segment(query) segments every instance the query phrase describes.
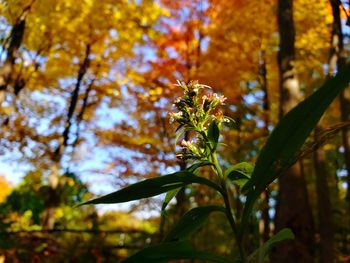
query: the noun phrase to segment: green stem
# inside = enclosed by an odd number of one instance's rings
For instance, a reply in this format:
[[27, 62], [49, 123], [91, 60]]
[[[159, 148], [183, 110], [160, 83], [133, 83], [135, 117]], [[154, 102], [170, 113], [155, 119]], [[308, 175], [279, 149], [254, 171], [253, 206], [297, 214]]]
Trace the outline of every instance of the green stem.
[[211, 155], [211, 161], [214, 163], [216, 171], [220, 178], [221, 182], [221, 187], [223, 191], [221, 193], [223, 197], [225, 205], [226, 213], [226, 217], [228, 218], [229, 222], [234, 234], [238, 248], [240, 256], [241, 259], [243, 263], [246, 263], [246, 257], [241, 236], [238, 231], [233, 214], [232, 214], [230, 202], [228, 196], [228, 190], [226, 184], [226, 179], [223, 174], [221, 167], [218, 162], [217, 156], [215, 150]]
[[221, 180], [222, 182], [223, 180], [223, 176], [224, 178], [223, 173], [221, 167], [218, 162], [217, 156], [215, 150], [212, 154], [211, 152], [211, 159], [213, 160], [211, 160], [214, 164], [218, 174]]
[[234, 233], [240, 256], [241, 259], [243, 263], [247, 263], [246, 258], [245, 252], [243, 247], [243, 243], [241, 237], [238, 232], [237, 226], [236, 224], [232, 213], [230, 204], [229, 199], [227, 194], [227, 190], [225, 185], [222, 186], [224, 195], [222, 195], [225, 203], [226, 215], [229, 221], [231, 227]]

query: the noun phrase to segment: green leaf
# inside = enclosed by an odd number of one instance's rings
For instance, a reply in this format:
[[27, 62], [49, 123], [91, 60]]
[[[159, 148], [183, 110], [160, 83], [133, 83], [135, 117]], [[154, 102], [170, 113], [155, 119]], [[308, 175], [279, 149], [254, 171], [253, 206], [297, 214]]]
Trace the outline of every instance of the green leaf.
[[225, 178], [226, 177], [235, 184], [239, 186], [239, 187], [243, 187], [248, 181], [251, 177], [251, 175], [255, 167], [251, 164], [246, 162], [242, 162], [237, 164], [236, 164], [227, 169], [224, 173]]
[[185, 169], [188, 171], [192, 173], [193, 173], [199, 168], [205, 166], [213, 165], [214, 167], [214, 164], [212, 162], [208, 161], [200, 161], [202, 162], [198, 162], [194, 164], [187, 168]]
[[162, 209], [160, 210], [164, 211], [171, 200], [174, 198], [181, 188], [182, 187], [178, 188], [168, 191], [166, 194], [164, 201], [162, 205]]
[[[254, 251], [250, 257], [252, 259], [258, 256], [258, 262], [261, 263], [262, 263], [265, 257], [271, 249], [279, 243], [285, 240], [295, 239], [294, 238], [295, 236], [291, 230], [287, 228], [284, 228], [275, 235], [273, 236], [267, 241], [259, 248], [255, 251]], [[255, 260], [254, 260], [255, 262], [257, 261]]]
[[[175, 189], [174, 189], [167, 192], [166, 196], [162, 205], [162, 210], [163, 212], [169, 203], [176, 195], [181, 188], [182, 187]], [[186, 171], [191, 172], [189, 173], [194, 173], [197, 169], [201, 167], [211, 165], [215, 165], [211, 162], [207, 161], [203, 161], [196, 163], [187, 168], [186, 167]]]
[[106, 204], [119, 203], [137, 200], [154, 196], [179, 188], [183, 187], [189, 184], [196, 183], [206, 185], [220, 192], [222, 191], [220, 187], [216, 184], [209, 180], [205, 178], [197, 176], [187, 171], [182, 171], [162, 176], [145, 180], [131, 185], [124, 188], [120, 190], [109, 194], [86, 202], [79, 205], [94, 204]]
[[[253, 206], [260, 193], [274, 180], [280, 175], [282, 171], [292, 165], [295, 160], [295, 156], [313, 129], [317, 124], [324, 112], [341, 91], [347, 86], [350, 80], [350, 64], [346, 66], [345, 70], [339, 73], [333, 78], [328, 79], [317, 91], [300, 103], [283, 117], [273, 131], [258, 157], [251, 179], [247, 182], [242, 191], [248, 193], [242, 217], [242, 224], [246, 225]], [[244, 226], [240, 231], [244, 231]]]
[[205, 222], [211, 213], [216, 211], [225, 213], [224, 207], [211, 205], [212, 206], [208, 206], [198, 207], [193, 209], [184, 214], [177, 224], [175, 225], [165, 238], [163, 242], [176, 241], [187, 238], [201, 227]]
[[196, 259], [205, 260], [213, 262], [224, 263], [231, 263], [233, 262], [221, 256], [212, 253], [199, 251], [193, 248], [189, 241], [187, 239], [186, 241], [168, 242], [153, 246], [143, 249], [127, 259], [122, 262], [127, 263], [154, 263], [165, 262], [170, 260], [189, 259]]
[[215, 151], [218, 143], [220, 132], [217, 123], [214, 121], [209, 125], [208, 130], [208, 135], [207, 133], [208, 138], [212, 151]]

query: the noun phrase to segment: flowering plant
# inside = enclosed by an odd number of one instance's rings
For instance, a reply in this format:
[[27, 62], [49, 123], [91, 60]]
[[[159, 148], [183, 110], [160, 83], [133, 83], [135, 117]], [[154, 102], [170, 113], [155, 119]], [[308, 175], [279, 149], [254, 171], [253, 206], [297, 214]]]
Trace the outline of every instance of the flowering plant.
[[169, 114], [171, 123], [175, 122], [178, 123], [178, 134], [177, 138], [185, 132], [193, 131], [196, 135], [194, 140], [187, 141], [184, 139], [181, 141], [182, 153], [177, 155], [177, 157], [185, 160], [189, 159], [196, 160], [206, 160], [210, 159], [210, 155], [216, 150], [216, 142], [210, 139], [217, 140], [213, 137], [217, 136], [223, 122], [230, 122], [229, 118], [224, 116], [219, 107], [225, 103], [226, 97], [217, 95], [216, 93], [204, 93], [203, 90], [207, 89], [211, 89], [209, 86], [203, 85], [196, 82], [191, 82], [188, 84], [178, 82], [178, 85], [182, 87], [184, 91], [184, 96], [177, 99], [173, 105], [177, 108], [177, 112], [170, 112]]
[[[226, 169], [221, 168], [216, 152], [223, 123], [230, 120], [222, 114], [219, 107], [225, 103], [225, 97], [209, 92], [210, 88], [195, 82], [185, 83], [181, 82], [177, 83], [184, 91], [184, 96], [175, 101], [176, 113], [170, 113], [170, 120], [178, 124], [177, 139], [185, 132], [193, 133], [194, 139], [189, 141], [184, 139], [181, 143], [182, 152], [178, 157], [184, 160], [190, 160], [194, 163], [184, 170], [155, 178], [148, 179], [131, 185], [112, 193], [86, 202], [81, 205], [119, 203], [142, 199], [166, 193], [163, 209], [180, 189], [190, 184], [200, 184], [214, 189], [223, 200], [222, 205], [210, 205], [197, 207], [188, 211], [169, 232], [160, 244], [145, 248], [128, 258], [124, 262], [163, 262], [179, 259], [198, 259], [208, 261], [225, 263], [230, 262], [263, 262], [271, 247], [284, 240], [294, 238], [293, 233], [288, 229], [283, 229], [273, 236], [264, 244], [248, 255], [244, 245], [246, 228], [252, 213], [254, 204], [260, 195], [270, 183], [280, 176], [282, 172], [293, 164], [303, 144], [329, 105], [334, 100], [341, 90], [345, 88], [350, 80], [349, 65], [346, 71], [338, 73], [336, 77], [327, 80], [323, 86], [284, 116], [274, 129], [260, 153], [254, 166], [245, 162], [235, 164]], [[212, 253], [195, 249], [190, 242], [190, 237], [201, 227], [212, 212], [219, 212], [224, 213], [231, 227], [238, 253], [232, 260]], [[229, 188], [232, 183], [241, 187], [244, 203], [243, 211], [241, 217], [236, 214], [230, 202], [230, 193]], [[217, 175], [212, 181], [195, 173], [200, 166], [211, 166], [213, 171]]]

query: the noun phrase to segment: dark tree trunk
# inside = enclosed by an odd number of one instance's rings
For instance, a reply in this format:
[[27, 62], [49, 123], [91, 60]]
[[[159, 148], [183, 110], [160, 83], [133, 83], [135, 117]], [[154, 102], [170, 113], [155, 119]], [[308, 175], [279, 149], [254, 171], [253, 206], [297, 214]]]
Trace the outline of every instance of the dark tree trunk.
[[[347, 173], [347, 185], [350, 186], [350, 131], [349, 127], [344, 127], [342, 130], [342, 142], [344, 149], [344, 160]], [[347, 89], [343, 91], [340, 95], [341, 118], [342, 122], [349, 121], [350, 119], [350, 91], [348, 87]], [[350, 187], [347, 187], [347, 191], [346, 198], [349, 203], [350, 201]]]
[[48, 193], [46, 197], [45, 204], [44, 219], [42, 224], [44, 229], [49, 230], [54, 228], [55, 220], [55, 212], [56, 208], [59, 204], [59, 197], [57, 194], [57, 188], [59, 184], [59, 173], [61, 160], [65, 149], [68, 145], [70, 131], [73, 121], [73, 117], [76, 110], [82, 81], [87, 71], [90, 62], [89, 57], [91, 48], [91, 44], [88, 44], [85, 52], [85, 56], [80, 66], [77, 76], [77, 81], [75, 85], [74, 89], [71, 94], [71, 99], [70, 104], [68, 110], [65, 128], [62, 134], [61, 140], [59, 144], [53, 154], [52, 159], [53, 163], [51, 167], [51, 172], [48, 179]]
[[[320, 263], [330, 263], [334, 262], [335, 258], [334, 247], [334, 229], [333, 225], [331, 204], [330, 197], [328, 182], [327, 183], [328, 172], [325, 153], [323, 149], [319, 147], [314, 154], [314, 165], [316, 176], [316, 187], [318, 206], [318, 228], [320, 236]], [[321, 130], [318, 126], [315, 131], [315, 138], [316, 142]]]
[[[332, 6], [333, 20], [332, 34], [330, 55], [329, 70], [330, 74], [332, 74], [336, 71], [340, 71], [344, 68], [345, 64], [345, 60], [342, 55], [344, 50], [343, 37], [341, 21], [340, 14], [340, 1], [336, 0], [330, 0], [331, 6]], [[344, 127], [342, 131], [342, 139], [344, 150], [344, 156], [345, 164], [347, 172], [347, 184], [350, 185], [350, 130], [348, 127]], [[349, 88], [342, 90], [340, 96], [340, 100], [341, 120], [344, 122], [350, 120], [350, 92]], [[350, 202], [350, 188], [348, 186], [347, 191], [346, 199]]]
[[275, 223], [275, 233], [286, 227], [291, 229], [295, 235], [295, 240], [281, 243], [272, 254], [272, 262], [281, 262], [290, 263], [295, 262], [306, 263], [313, 262], [314, 246], [314, 230], [312, 214], [307, 195], [306, 183], [301, 168], [301, 164], [299, 162], [286, 171], [279, 181], [279, 193], [277, 203]]
[[[329, 63], [329, 75], [333, 75], [335, 72], [343, 70], [345, 63], [345, 59], [343, 55], [344, 49], [344, 44], [342, 28], [340, 10], [341, 1], [337, 0], [329, 0], [332, 8], [333, 21], [332, 28], [331, 45]], [[342, 129], [342, 145], [344, 148], [344, 160], [345, 166], [347, 173], [347, 188], [346, 199], [348, 202], [348, 206], [350, 206], [350, 140], [350, 130], [347, 126]], [[350, 91], [348, 87], [342, 91], [339, 97], [341, 116], [341, 120], [345, 122], [350, 120]], [[348, 247], [345, 239], [342, 253], [348, 253]], [[350, 222], [348, 222], [347, 229], [350, 225]], [[347, 216], [349, 217], [349, 213]], [[346, 240], [346, 233], [345, 238]]]
[[[300, 162], [295, 164], [284, 173], [279, 180], [279, 191], [276, 210], [275, 227], [275, 232], [287, 227], [291, 229], [295, 235], [295, 240], [282, 243], [277, 247], [272, 255], [272, 262], [295, 263], [308, 263], [313, 262], [314, 246], [314, 228], [311, 208], [309, 203], [305, 179]], [[300, 98], [299, 86], [295, 68], [295, 49], [294, 45], [295, 39], [295, 34], [293, 16], [293, 0], [278, 0], [278, 23], [280, 36], [280, 40], [278, 57], [280, 84], [280, 118], [294, 107], [298, 102]]]
[[9, 38], [9, 43], [8, 47], [1, 47], [6, 49], [6, 58], [3, 64], [0, 69], [0, 105], [4, 100], [6, 91], [8, 86], [11, 82], [13, 77], [13, 72], [17, 56], [18, 51], [22, 43], [23, 38], [25, 30], [26, 19], [29, 12], [32, 4], [34, 1], [24, 9], [13, 26]]
[[[259, 74], [260, 76], [260, 84], [262, 89], [264, 93], [263, 104], [263, 110], [264, 132], [267, 137], [269, 134], [269, 130], [270, 120], [269, 116], [270, 112], [270, 105], [268, 89], [267, 78], [266, 59], [264, 50], [262, 50], [260, 54], [260, 70]], [[262, 223], [260, 227], [260, 233], [261, 237], [260, 244], [265, 243], [269, 239], [270, 235], [270, 223], [271, 219], [269, 213], [270, 208], [269, 203], [270, 193], [268, 188], [261, 194], [262, 206], [262, 213], [261, 217]]]

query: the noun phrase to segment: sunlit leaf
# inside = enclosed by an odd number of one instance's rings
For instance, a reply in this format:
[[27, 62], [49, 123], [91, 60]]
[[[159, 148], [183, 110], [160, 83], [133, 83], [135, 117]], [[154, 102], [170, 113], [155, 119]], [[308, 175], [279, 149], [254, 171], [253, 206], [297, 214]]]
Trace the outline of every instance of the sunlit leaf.
[[160, 210], [164, 211], [169, 203], [176, 195], [180, 190], [181, 188], [182, 187], [171, 190], [167, 192], [163, 203], [162, 205], [162, 209]]
[[246, 162], [241, 162], [230, 167], [224, 172], [224, 176], [226, 177], [232, 182], [240, 187], [243, 187], [248, 181], [251, 177], [251, 175], [255, 167], [251, 164]]
[[194, 183], [206, 185], [218, 191], [222, 191], [219, 186], [205, 178], [197, 176], [187, 171], [179, 172], [145, 180], [131, 185], [120, 190], [109, 194], [86, 202], [80, 205], [93, 204], [106, 204], [119, 203], [142, 199], [154, 196]]

